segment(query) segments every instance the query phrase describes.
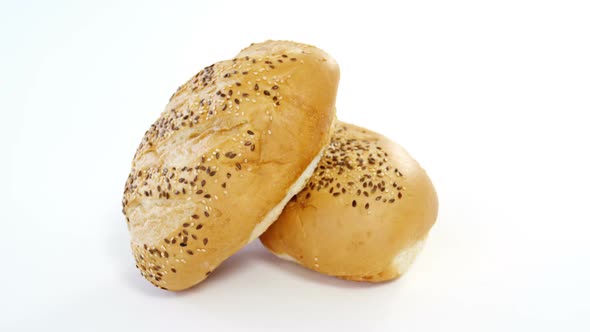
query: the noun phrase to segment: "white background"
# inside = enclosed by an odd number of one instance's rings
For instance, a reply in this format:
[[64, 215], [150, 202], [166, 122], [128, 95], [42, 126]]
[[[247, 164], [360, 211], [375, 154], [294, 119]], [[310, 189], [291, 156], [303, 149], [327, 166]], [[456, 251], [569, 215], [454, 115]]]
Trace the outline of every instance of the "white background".
[[[365, 0], [324, 4], [319, 1], [188, 1], [184, 2], [62, 1], [2, 1], [0, 8], [0, 205], [0, 286], [0, 331], [34, 330], [229, 331], [374, 331], [590, 331], [590, 214], [590, 148], [590, 10], [588, 1], [403, 1], [376, 3]], [[135, 270], [120, 202], [131, 159], [144, 132], [157, 117], [176, 88], [202, 68], [219, 60], [230, 58], [249, 43], [269, 39], [290, 39], [317, 45], [332, 54], [342, 67], [337, 109], [340, 118], [382, 132], [406, 147], [430, 174], [439, 192], [440, 214], [424, 250], [406, 276], [394, 282], [378, 285], [351, 283], [319, 275], [273, 257], [255, 242], [227, 261], [204, 284], [183, 293], [168, 293], [152, 286]]]

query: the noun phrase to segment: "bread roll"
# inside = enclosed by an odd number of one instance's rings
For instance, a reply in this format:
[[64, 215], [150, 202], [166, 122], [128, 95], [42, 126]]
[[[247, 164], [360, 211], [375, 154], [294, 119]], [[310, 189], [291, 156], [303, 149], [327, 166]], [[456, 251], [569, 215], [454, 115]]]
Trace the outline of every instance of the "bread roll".
[[428, 176], [415, 160], [400, 146], [378, 134], [356, 126], [338, 122], [331, 142], [314, 173], [304, 189], [289, 202], [277, 221], [260, 237], [261, 241], [268, 249], [279, 257], [294, 261], [312, 270], [349, 280], [375, 282], [393, 279], [404, 273], [422, 247], [427, 235], [437, 216], [438, 204], [436, 192]]
[[124, 191], [123, 211], [127, 219], [133, 253], [142, 275], [159, 288], [171, 290], [182, 290], [199, 283], [227, 258], [261, 234], [277, 217], [288, 200], [303, 187], [318, 162], [323, 149], [329, 144], [331, 131], [335, 118], [335, 99], [339, 77], [339, 66], [326, 52], [312, 46], [286, 41], [267, 41], [244, 49], [233, 59], [219, 62], [205, 68], [178, 89], [159, 118], [146, 133], [136, 152]]

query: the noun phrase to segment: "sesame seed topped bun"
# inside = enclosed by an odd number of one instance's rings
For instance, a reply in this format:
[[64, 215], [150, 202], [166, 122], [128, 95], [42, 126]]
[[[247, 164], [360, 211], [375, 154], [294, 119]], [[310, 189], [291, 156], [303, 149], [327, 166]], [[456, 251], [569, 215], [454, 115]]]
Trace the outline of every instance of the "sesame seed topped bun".
[[339, 77], [339, 66], [326, 52], [312, 46], [286, 41], [269, 41], [245, 47], [234, 59], [219, 62], [205, 68], [178, 89], [159, 118], [146, 133], [136, 152], [124, 192], [123, 209], [131, 236], [132, 251], [141, 274], [153, 284], [163, 289], [178, 290], [189, 288], [203, 280], [228, 257], [261, 234], [278, 216], [289, 199], [303, 187], [319, 161], [323, 149], [329, 144], [331, 131], [335, 120], [335, 99]]
[[381, 135], [353, 125], [338, 122], [330, 144], [305, 188], [289, 202], [278, 219], [260, 238], [262, 242], [268, 249], [279, 257], [293, 261], [315, 271], [349, 280], [375, 282], [393, 279], [405, 272], [420, 250], [429, 231], [436, 219], [438, 207], [437, 195], [429, 177], [416, 161], [400, 146]]

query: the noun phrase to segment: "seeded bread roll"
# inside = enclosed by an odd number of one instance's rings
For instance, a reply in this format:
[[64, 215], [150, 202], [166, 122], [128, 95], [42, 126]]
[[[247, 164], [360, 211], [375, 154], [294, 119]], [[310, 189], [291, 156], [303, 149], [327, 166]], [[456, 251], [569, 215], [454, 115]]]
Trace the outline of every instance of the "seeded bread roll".
[[405, 272], [420, 250], [437, 215], [438, 203], [436, 192], [428, 176], [415, 160], [400, 146], [378, 134], [356, 126], [338, 122], [331, 142], [314, 173], [304, 189], [289, 202], [278, 219], [260, 238], [263, 244], [277, 256], [293, 261], [315, 271], [349, 280], [375, 282], [393, 279]]
[[278, 216], [289, 199], [302, 188], [319, 161], [323, 149], [329, 144], [331, 131], [335, 118], [335, 99], [339, 77], [339, 66], [326, 52], [312, 46], [284, 41], [268, 41], [245, 48], [234, 59], [216, 63], [204, 69], [179, 88], [160, 117], [146, 133], [135, 155], [124, 192], [123, 211], [127, 219], [133, 253], [142, 275], [159, 288], [171, 290], [182, 290], [199, 283], [227, 258], [261, 234]]

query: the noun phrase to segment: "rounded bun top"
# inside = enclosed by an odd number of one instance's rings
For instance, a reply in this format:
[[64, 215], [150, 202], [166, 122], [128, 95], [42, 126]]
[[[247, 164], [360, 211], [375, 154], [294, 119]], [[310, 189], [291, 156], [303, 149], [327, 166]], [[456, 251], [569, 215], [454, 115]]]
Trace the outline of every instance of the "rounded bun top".
[[429, 177], [414, 159], [400, 146], [380, 134], [349, 124], [338, 122], [330, 144], [313, 175], [304, 189], [289, 202], [280, 217], [261, 237], [263, 244], [276, 254], [293, 259], [305, 266], [320, 272], [349, 279], [373, 281], [390, 279], [403, 272], [401, 266], [391, 266], [397, 256], [421, 241], [435, 222], [438, 206], [437, 196]]
[[123, 208], [131, 235], [132, 247], [138, 268], [148, 280], [159, 287], [174, 290], [187, 288], [199, 282], [224, 260], [265, 229], [256, 226], [282, 201], [302, 174], [329, 142], [330, 131], [335, 120], [335, 99], [339, 77], [338, 64], [328, 55], [315, 47], [286, 41], [268, 41], [245, 48], [235, 58], [208, 66], [177, 89], [158, 120], [148, 130], [136, 152], [124, 193]]

